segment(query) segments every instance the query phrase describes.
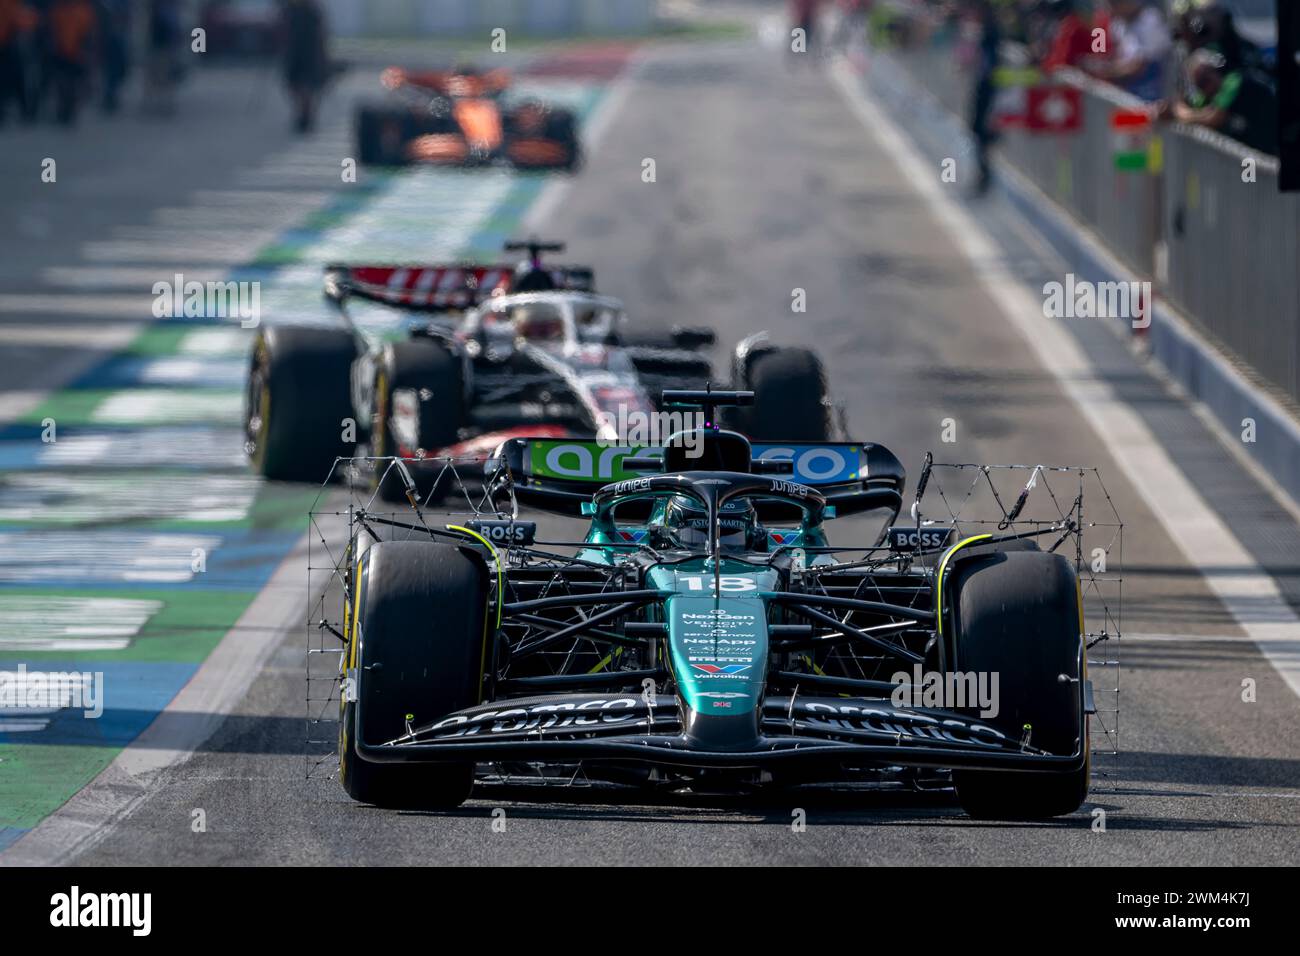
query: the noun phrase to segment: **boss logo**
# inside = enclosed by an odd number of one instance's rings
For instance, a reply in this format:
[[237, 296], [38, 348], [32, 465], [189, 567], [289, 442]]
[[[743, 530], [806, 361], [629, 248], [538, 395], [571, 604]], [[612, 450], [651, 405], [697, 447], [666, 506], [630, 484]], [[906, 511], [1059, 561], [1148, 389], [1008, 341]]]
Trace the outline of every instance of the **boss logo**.
[[888, 537], [890, 549], [896, 551], [933, 550], [945, 547], [951, 542], [955, 532], [954, 528], [947, 526], [927, 526], [922, 528], [899, 526], [889, 528]]
[[537, 523], [529, 521], [516, 521], [476, 519], [467, 522], [466, 526], [481, 535], [493, 544], [527, 547], [534, 543]]

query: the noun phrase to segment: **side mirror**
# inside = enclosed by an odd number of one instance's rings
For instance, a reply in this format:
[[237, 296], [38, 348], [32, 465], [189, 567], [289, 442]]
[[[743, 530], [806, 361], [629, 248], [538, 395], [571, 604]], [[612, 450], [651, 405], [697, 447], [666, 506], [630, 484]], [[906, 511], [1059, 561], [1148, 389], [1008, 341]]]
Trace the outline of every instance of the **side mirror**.
[[645, 456], [629, 456], [622, 459], [620, 465], [626, 471], [641, 473], [662, 473], [664, 465], [663, 457]]
[[691, 350], [711, 346], [715, 343], [716, 339], [714, 331], [708, 328], [675, 326], [672, 331], [672, 342], [679, 348]]
[[349, 290], [346, 279], [346, 272], [341, 270], [327, 269], [324, 276], [323, 289], [326, 299], [341, 304], [347, 297]]
[[782, 475], [794, 475], [794, 463], [792, 458], [757, 458], [752, 460], [751, 467], [752, 473], [757, 474]]

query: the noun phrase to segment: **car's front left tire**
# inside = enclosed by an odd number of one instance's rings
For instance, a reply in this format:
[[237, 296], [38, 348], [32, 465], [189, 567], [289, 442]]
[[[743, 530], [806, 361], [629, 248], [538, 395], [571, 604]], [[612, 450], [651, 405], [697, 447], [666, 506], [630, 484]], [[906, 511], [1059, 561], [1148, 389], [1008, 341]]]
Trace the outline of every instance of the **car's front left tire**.
[[953, 779], [960, 805], [972, 816], [983, 819], [1042, 819], [1077, 811], [1088, 794], [1090, 764], [1083, 689], [1087, 678], [1079, 591], [1074, 567], [1061, 555], [1031, 550], [981, 552], [959, 562], [944, 585], [952, 635], [953, 670], [968, 674], [997, 676], [997, 716], [979, 720], [1017, 741], [1028, 733], [1030, 747], [1061, 757], [1081, 752], [1080, 765], [1068, 770], [1034, 771], [1006, 770], [954, 770]]
[[[374, 413], [370, 430], [372, 456], [379, 457], [400, 455], [394, 421], [398, 393], [415, 403], [414, 420], [406, 424], [414, 426], [419, 443], [406, 451], [433, 453], [456, 443], [467, 416], [464, 405], [464, 370], [460, 359], [438, 343], [427, 339], [414, 339], [391, 344], [385, 351], [379, 364], [374, 385]], [[436, 504], [454, 484], [448, 462], [431, 458], [426, 462], [405, 462], [423, 504]], [[372, 483], [381, 500], [390, 503], [406, 502], [406, 488], [396, 468], [385, 462], [376, 462]]]

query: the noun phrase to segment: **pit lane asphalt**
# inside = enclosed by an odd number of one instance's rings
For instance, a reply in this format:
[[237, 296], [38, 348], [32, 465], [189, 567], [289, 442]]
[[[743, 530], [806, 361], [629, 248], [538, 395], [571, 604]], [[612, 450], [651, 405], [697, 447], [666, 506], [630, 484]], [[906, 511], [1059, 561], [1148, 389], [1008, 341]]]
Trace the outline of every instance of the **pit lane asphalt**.
[[[1099, 783], [1084, 810], [1065, 819], [1032, 826], [967, 821], [948, 795], [806, 795], [779, 800], [609, 798], [589, 791], [481, 791], [451, 814], [394, 813], [353, 804], [327, 774], [303, 780], [301, 631], [286, 630], [271, 660], [235, 713], [190, 761], [155, 780], [133, 813], [78, 859], [83, 863], [745, 864], [802, 863], [1254, 864], [1295, 861], [1299, 722], [1295, 697], [1211, 595], [1052, 379], [994, 309], [954, 244], [817, 69], [789, 71], [778, 56], [752, 43], [659, 49], [648, 57], [604, 140], [545, 230], [570, 241], [569, 259], [594, 263], [603, 289], [622, 297], [641, 321], [710, 325], [726, 347], [760, 328], [819, 349], [855, 435], [887, 444], [914, 472], [925, 450], [942, 448], [949, 461], [1082, 461], [1100, 466], [1126, 527], [1125, 628], [1192, 638], [1124, 641], [1123, 755], [1117, 776]], [[1242, 678], [1258, 680], [1258, 703], [1240, 702]], [[957, 443], [940, 445], [945, 418], [957, 420]], [[808, 312], [789, 310], [794, 288], [807, 290]], [[791, 808], [807, 810], [807, 830], [791, 831]], [[641, 182], [642, 160], [656, 159], [657, 182]], [[1174, 402], [1151, 388], [1138, 388], [1140, 401]], [[195, 809], [206, 811], [206, 833], [190, 828]], [[506, 811], [505, 832], [494, 832], [492, 810]], [[1093, 830], [1094, 808], [1105, 809], [1106, 831]]]

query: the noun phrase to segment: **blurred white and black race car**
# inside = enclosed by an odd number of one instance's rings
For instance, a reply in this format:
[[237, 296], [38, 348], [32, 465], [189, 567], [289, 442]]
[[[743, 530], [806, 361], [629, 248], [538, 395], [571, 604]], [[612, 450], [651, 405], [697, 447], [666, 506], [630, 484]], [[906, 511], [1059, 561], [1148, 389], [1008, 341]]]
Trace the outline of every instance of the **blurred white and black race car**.
[[[628, 422], [655, 410], [662, 390], [718, 379], [705, 350], [715, 343], [712, 330], [681, 327], [653, 336], [631, 333], [620, 300], [597, 294], [591, 267], [542, 264], [541, 253], [562, 250], [561, 243], [507, 242], [506, 249], [527, 253], [519, 264], [337, 265], [326, 267], [325, 294], [337, 307], [337, 326], [270, 325], [259, 330], [252, 353], [245, 403], [246, 449], [255, 470], [270, 479], [320, 482], [340, 458], [397, 456], [422, 462], [410, 470], [422, 498], [436, 497], [447, 463], [484, 459], [502, 442], [516, 436], [620, 438]], [[775, 346], [761, 333], [743, 341], [732, 356], [730, 375], [735, 385], [759, 395], [752, 406], [732, 410], [727, 422], [758, 439], [821, 441], [832, 438], [833, 418], [822, 366], [811, 350]], [[405, 335], [395, 341], [373, 333], [351, 313], [363, 303], [366, 309], [399, 310]], [[399, 474], [385, 478], [371, 477], [384, 500], [405, 501], [407, 489]]]

